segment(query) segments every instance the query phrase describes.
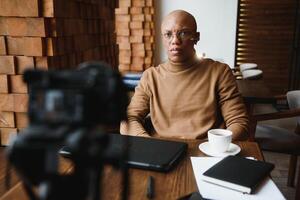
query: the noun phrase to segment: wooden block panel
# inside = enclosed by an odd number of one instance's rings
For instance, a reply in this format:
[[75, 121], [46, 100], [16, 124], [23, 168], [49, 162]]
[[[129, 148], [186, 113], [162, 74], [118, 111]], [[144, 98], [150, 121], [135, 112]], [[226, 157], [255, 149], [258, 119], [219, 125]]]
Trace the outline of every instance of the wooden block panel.
[[[120, 8], [125, 8], [122, 13], [122, 9], [116, 10], [116, 14], [117, 18], [121, 17], [121, 13], [126, 14], [128, 10], [130, 15], [129, 28], [126, 23], [122, 27], [127, 31], [123, 31], [120, 24], [116, 21], [115, 25], [116, 29], [117, 41], [120, 50], [119, 55], [119, 69], [121, 72], [128, 71], [143, 71], [147, 67], [153, 63], [154, 37], [155, 32], [154, 29], [154, 13], [153, 0], [129, 0], [127, 1], [119, 0], [119, 4]], [[128, 57], [129, 55], [125, 54], [123, 50], [130, 50], [130, 60]], [[128, 30], [130, 30], [130, 34], [128, 38]], [[129, 70], [127, 69], [129, 64]], [[129, 8], [129, 10], [126, 9]]]
[[0, 93], [8, 93], [8, 80], [7, 75], [0, 75]]
[[13, 96], [13, 100], [14, 112], [27, 112], [28, 108], [28, 95], [26, 94], [10, 94]]
[[121, 29], [128, 29], [129, 27], [129, 22], [116, 22], [115, 24], [115, 28], [116, 30]]
[[141, 7], [131, 7], [130, 10], [130, 14], [143, 14], [143, 8]]
[[127, 15], [123, 14], [121, 15], [116, 15], [115, 17], [116, 23], [121, 22], [130, 22], [131, 20], [131, 15]]
[[143, 9], [143, 13], [146, 14], [151, 14], [151, 10], [150, 7], [144, 7]]
[[154, 5], [153, 0], [145, 0], [145, 5], [149, 7], [153, 7]]
[[143, 27], [143, 22], [135, 21], [134, 22], [130, 22], [129, 26], [131, 30], [132, 29], [142, 29]]
[[144, 7], [145, 5], [145, 0], [132, 0], [132, 7]]
[[58, 55], [58, 49], [59, 49], [58, 45], [58, 41], [56, 37], [52, 37], [54, 38], [46, 38], [45, 43], [46, 41], [46, 55], [51, 56]]
[[152, 50], [153, 46], [152, 47], [152, 43], [146, 42], [145, 43], [145, 49], [148, 50]]
[[[0, 55], [6, 55], [7, 54], [6, 49], [6, 45], [5, 36], [0, 36]], [[0, 25], [1, 26], [1, 22]], [[1, 27], [0, 28], [1, 30]]]
[[118, 68], [119, 70], [123, 72], [126, 71], [130, 71], [130, 65], [128, 64], [120, 64]]
[[150, 29], [144, 29], [144, 36], [151, 36], [152, 34], [152, 30]]
[[10, 17], [12, 18], [6, 17], [8, 18], [3, 18], [3, 23], [5, 23], [6, 30], [6, 34], [12, 36], [24, 36], [24, 33], [25, 35], [27, 30], [26, 23], [26, 18], [22, 18]]
[[153, 57], [145, 57], [145, 64], [149, 65], [152, 64], [153, 59], [151, 58]]
[[127, 7], [119, 7], [121, 8], [116, 8], [115, 10], [115, 14], [119, 15], [120, 14], [128, 14], [129, 12], [128, 13], [129, 8]]
[[25, 49], [26, 49], [25, 44], [23, 37], [7, 37], [7, 51], [9, 55], [24, 55]]
[[131, 55], [131, 51], [129, 50], [121, 50], [119, 51], [119, 55], [120, 55], [124, 57], [130, 57]]
[[134, 21], [145, 21], [145, 15], [143, 14], [132, 14], [131, 16], [131, 20]]
[[29, 56], [41, 56], [45, 55], [44, 49], [45, 47], [45, 43], [43, 39], [44, 38], [36, 37], [25, 37], [24, 39], [25, 43], [24, 43], [26, 46], [25, 50], [24, 55]]
[[0, 15], [3, 16], [10, 16], [29, 17], [38, 17], [39, 15], [39, 0], [1, 0], [0, 3]]
[[131, 46], [133, 51], [135, 52], [140, 51], [145, 51], [145, 47], [144, 43], [135, 43], [137, 44], [132, 44]]
[[15, 126], [14, 112], [6, 112], [0, 111], [0, 127], [3, 128], [14, 128]]
[[143, 66], [144, 62], [144, 57], [132, 57], [132, 64], [135, 65], [139, 66]]
[[127, 56], [119, 55], [119, 63], [122, 64], [130, 64], [131, 62], [131, 57], [129, 56], [130, 57]]
[[124, 43], [129, 43], [130, 41], [130, 37], [124, 36], [117, 36], [117, 44]]
[[8, 18], [3, 18], [1, 19], [3, 27], [4, 27], [5, 35], [14, 36], [34, 36], [45, 37], [46, 35], [45, 23], [44, 18], [29, 18], [11, 17], [6, 17]]
[[10, 76], [9, 76], [10, 92], [15, 93], [26, 93], [28, 92], [27, 85], [23, 80], [23, 75], [12, 75]]
[[153, 22], [151, 21], [153, 21], [153, 15], [149, 14], [145, 14], [145, 21]]
[[22, 112], [20, 113], [21, 112], [16, 112], [15, 115], [15, 121], [16, 127], [20, 128], [24, 128], [28, 126], [29, 122], [29, 121], [27, 113]]
[[119, 7], [122, 7], [120, 8], [125, 7], [131, 7], [131, 0], [119, 0]]
[[119, 36], [129, 36], [130, 34], [130, 30], [128, 29], [117, 29], [116, 32]]
[[16, 73], [19, 74], [23, 74], [25, 70], [30, 69], [34, 69], [34, 57], [22, 56], [16, 56]]
[[16, 55], [35, 56], [43, 56], [45, 53], [45, 46], [43, 38], [37, 37], [7, 37], [7, 50], [9, 55]]
[[143, 36], [144, 34], [144, 30], [142, 29], [133, 29], [130, 31], [132, 36]]
[[15, 128], [0, 128], [1, 140], [1, 145], [2, 145], [6, 146], [10, 144], [10, 142], [12, 139], [12, 138], [17, 136], [17, 131], [19, 131]]
[[144, 70], [143, 64], [139, 65], [137, 64], [131, 64], [130, 67], [130, 71], [134, 71], [139, 72]]
[[42, 12], [42, 16], [47, 17], [54, 17], [54, 2], [57, 2], [53, 0], [41, 0], [42, 4], [41, 2]]
[[153, 57], [154, 54], [152, 50], [147, 50], [146, 52], [146, 56], [149, 57]]
[[50, 68], [52, 66], [49, 66], [48, 58], [46, 57], [36, 57], [34, 58], [35, 62], [35, 67], [39, 69], [43, 69], [46, 70]]
[[144, 39], [144, 41], [150, 43], [154, 43], [154, 37], [152, 36], [145, 36]]
[[15, 57], [13, 56], [0, 56], [0, 74], [15, 74]]
[[0, 94], [0, 110], [3, 111], [12, 111], [13, 113], [14, 109], [14, 103], [13, 96], [10, 94]]
[[4, 111], [19, 112], [27, 112], [28, 100], [28, 95], [26, 94], [0, 94], [0, 111]]
[[135, 57], [145, 57], [146, 55], [145, 51], [137, 50], [132, 50], [132, 56]]
[[26, 26], [27, 28], [25, 36], [42, 37], [48, 36], [47, 35], [47, 31], [45, 23], [45, 18], [26, 18]]
[[0, 15], [0, 35], [7, 35], [6, 21], [6, 17], [1, 17]]
[[119, 49], [122, 50], [130, 50], [131, 48], [131, 47], [130, 43], [127, 43], [123, 42], [125, 43], [120, 43], [119, 45]]
[[130, 36], [129, 40], [131, 44], [132, 43], [142, 43], [143, 41], [143, 36], [135, 35], [137, 36]]
[[152, 23], [150, 22], [144, 22], [144, 28], [147, 29], [152, 29]]

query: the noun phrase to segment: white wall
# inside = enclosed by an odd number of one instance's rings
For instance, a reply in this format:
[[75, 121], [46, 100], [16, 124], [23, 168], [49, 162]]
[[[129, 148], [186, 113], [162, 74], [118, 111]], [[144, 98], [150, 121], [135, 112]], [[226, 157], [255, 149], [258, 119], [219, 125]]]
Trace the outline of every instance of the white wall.
[[205, 53], [207, 57], [227, 63], [230, 67], [234, 67], [235, 40], [236, 34], [237, 0], [156, 0], [155, 4], [156, 10], [155, 18], [156, 30], [156, 64], [157, 64], [167, 59], [167, 56], [162, 46], [161, 38], [160, 25], [163, 17], [167, 15], [170, 12], [177, 9], [182, 9], [188, 11], [196, 18], [198, 29], [200, 32], [200, 40], [196, 46], [196, 50], [198, 55]]

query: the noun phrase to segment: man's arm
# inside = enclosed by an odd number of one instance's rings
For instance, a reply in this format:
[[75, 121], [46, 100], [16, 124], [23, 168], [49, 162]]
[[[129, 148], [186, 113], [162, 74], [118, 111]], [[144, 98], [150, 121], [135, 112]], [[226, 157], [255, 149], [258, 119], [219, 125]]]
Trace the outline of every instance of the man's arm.
[[149, 135], [146, 131], [143, 125], [144, 124], [144, 120], [147, 115], [148, 114], [150, 109], [149, 107], [150, 93], [148, 89], [147, 82], [147, 73], [144, 72], [144, 73], [138, 85], [127, 109], [128, 120], [126, 123], [125, 121], [121, 122], [120, 131], [121, 134], [131, 135], [138, 136], [149, 136]]
[[219, 78], [217, 91], [219, 96], [219, 105], [227, 128], [233, 132], [233, 140], [245, 140], [248, 136], [248, 128], [249, 121], [245, 105], [244, 106], [243, 100], [238, 90], [237, 84], [235, 78], [232, 73], [228, 65], [226, 65], [221, 77]]

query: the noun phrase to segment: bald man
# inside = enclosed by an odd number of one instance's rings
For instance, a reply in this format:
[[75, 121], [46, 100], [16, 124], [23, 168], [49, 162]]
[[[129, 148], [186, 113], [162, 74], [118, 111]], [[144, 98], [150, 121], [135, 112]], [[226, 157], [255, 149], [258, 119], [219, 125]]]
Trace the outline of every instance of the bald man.
[[[241, 96], [238, 91], [235, 79], [228, 65], [209, 59], [197, 59], [194, 47], [199, 40], [200, 35], [197, 31], [197, 25], [194, 17], [188, 12], [181, 10], [176, 10], [167, 15], [163, 21], [161, 27], [161, 31], [163, 40], [163, 44], [168, 56], [168, 60], [164, 63], [148, 69], [144, 72], [139, 84], [136, 88], [128, 109], [128, 122], [122, 122], [120, 130], [121, 134], [125, 134], [139, 136], [149, 136], [172, 137], [188, 139], [203, 139], [207, 137], [207, 130], [217, 128], [225, 128], [233, 131], [233, 140], [241, 140], [247, 138], [248, 124], [248, 119], [244, 105]], [[150, 114], [153, 127], [153, 131], [145, 130], [145, 117]]]

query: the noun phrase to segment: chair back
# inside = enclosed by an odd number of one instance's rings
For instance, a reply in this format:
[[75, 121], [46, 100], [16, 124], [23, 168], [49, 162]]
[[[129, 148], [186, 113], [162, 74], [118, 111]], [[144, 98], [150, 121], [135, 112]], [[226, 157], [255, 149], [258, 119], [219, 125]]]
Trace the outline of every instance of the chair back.
[[[300, 108], [300, 90], [293, 90], [295, 91], [291, 91], [287, 92], [287, 99], [289, 106], [291, 109], [295, 109]], [[297, 117], [297, 125], [300, 126], [300, 117]]]

